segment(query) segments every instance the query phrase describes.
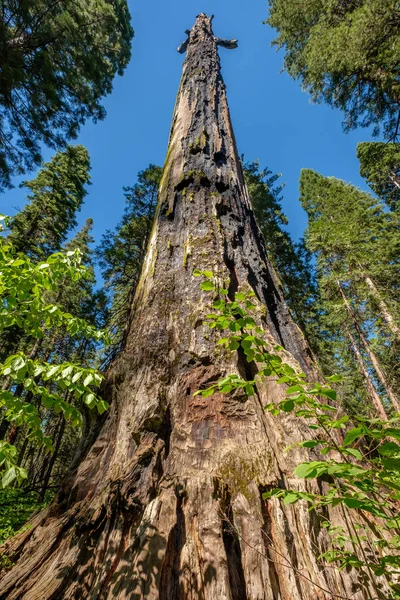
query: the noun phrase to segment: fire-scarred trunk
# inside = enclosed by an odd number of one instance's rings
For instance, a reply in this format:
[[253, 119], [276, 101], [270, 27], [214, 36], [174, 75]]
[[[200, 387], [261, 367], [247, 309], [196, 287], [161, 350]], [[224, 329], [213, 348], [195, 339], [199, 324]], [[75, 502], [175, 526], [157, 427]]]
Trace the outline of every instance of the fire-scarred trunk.
[[370, 597], [367, 585], [350, 574], [320, 567], [317, 556], [328, 546], [325, 531], [304, 505], [285, 506], [275, 498], [262, 502], [262, 492], [272, 486], [300, 486], [292, 474], [296, 460], [307, 457], [303, 449], [288, 455], [283, 449], [306, 434], [306, 426], [293, 416], [273, 417], [263, 411], [265, 403], [281, 400], [285, 392], [273, 382], [264, 383], [251, 398], [218, 394], [205, 398], [192, 395], [197, 389], [234, 370], [245, 377], [247, 367], [239, 352], [232, 354], [215, 346], [216, 334], [202, 323], [209, 309], [209, 296], [201, 291], [192, 269], [211, 269], [232, 295], [236, 290], [253, 288], [259, 301], [261, 317], [270, 336], [286, 349], [286, 359], [311, 373], [313, 368], [307, 345], [290, 316], [257, 229], [238, 159], [216, 45], [235, 47], [235, 42], [215, 39], [209, 18], [201, 13], [181, 50], [187, 50], [160, 191], [157, 214], [135, 298], [125, 347], [109, 371], [104, 392], [111, 403], [109, 414], [86, 458], [68, 478], [54, 503], [32, 520], [30, 528], [6, 545], [6, 552], [16, 564], [0, 583], [0, 598], [35, 600], [75, 599], [184, 600], [306, 600], [351, 596], [353, 600]]

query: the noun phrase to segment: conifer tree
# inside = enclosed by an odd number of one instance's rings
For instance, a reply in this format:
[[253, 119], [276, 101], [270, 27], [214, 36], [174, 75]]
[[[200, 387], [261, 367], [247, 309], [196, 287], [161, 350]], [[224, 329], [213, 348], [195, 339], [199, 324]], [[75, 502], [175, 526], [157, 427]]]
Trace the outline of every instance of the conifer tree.
[[59, 251], [68, 234], [76, 225], [76, 212], [80, 210], [83, 200], [87, 193], [86, 187], [90, 182], [90, 162], [87, 150], [81, 145], [67, 147], [64, 151], [57, 152], [49, 162], [43, 164], [34, 180], [24, 181], [21, 185], [28, 190], [27, 204], [12, 220], [8, 237], [17, 251], [24, 252], [34, 259], [41, 259], [54, 252]]
[[282, 199], [281, 195], [284, 185], [275, 185], [279, 177], [267, 169], [260, 170], [258, 161], [244, 164], [244, 176], [252, 202], [255, 215], [263, 237], [266, 248], [282, 284], [285, 297], [291, 309], [295, 319], [304, 332], [308, 334], [309, 342], [312, 343], [313, 331], [308, 325], [312, 317], [314, 302], [314, 297], [316, 292], [313, 280], [313, 273], [309, 254], [302, 241], [294, 243], [285, 227], [288, 223], [287, 217], [283, 214], [281, 203]]
[[3, 0], [0, 34], [0, 188], [10, 186], [12, 175], [22, 173], [41, 163], [41, 144], [57, 149], [64, 146], [68, 140], [76, 138], [81, 125], [89, 118], [100, 120], [106, 115], [101, 102], [102, 97], [111, 92], [113, 80], [116, 74], [122, 74], [130, 59], [130, 45], [133, 34], [127, 0], [67, 0], [51, 2], [44, 0], [31, 0], [27, 1]]
[[380, 388], [394, 407], [398, 408], [399, 381], [393, 367], [388, 374], [383, 366], [388, 359], [388, 348], [397, 347], [400, 333], [399, 324], [397, 272], [399, 261], [399, 218], [397, 214], [388, 212], [378, 200], [352, 186], [334, 178], [327, 178], [310, 170], [303, 170], [300, 181], [301, 201], [309, 217], [309, 223], [306, 238], [307, 247], [316, 256], [319, 288], [323, 310], [321, 317], [329, 331], [335, 332], [336, 344], [346, 338], [353, 350], [355, 359], [365, 379], [367, 373], [373, 374], [366, 383], [368, 390], [372, 393], [372, 386]]
[[380, 198], [393, 210], [400, 207], [400, 145], [396, 143], [368, 142], [364, 142], [357, 145], [357, 156], [360, 162], [360, 175], [364, 177], [375, 194]]
[[[90, 183], [90, 161], [87, 149], [80, 145], [67, 147], [63, 152], [57, 152], [50, 162], [43, 164], [41, 169], [33, 180], [23, 182], [22, 186], [31, 192], [27, 195], [28, 203], [11, 220], [7, 238], [12, 244], [16, 252], [22, 252], [28, 255], [32, 260], [44, 260], [51, 254], [60, 250], [68, 234], [76, 225], [76, 213], [80, 209], [87, 192], [85, 186]], [[12, 328], [3, 333], [0, 342], [0, 353], [3, 358], [19, 345], [20, 351], [31, 343], [28, 339], [24, 341], [21, 337], [21, 333]], [[41, 345], [43, 340], [38, 340], [37, 344]]]
[[130, 304], [138, 282], [156, 210], [158, 189], [162, 173], [162, 168], [151, 163], [145, 170], [138, 172], [137, 181], [133, 186], [125, 187], [124, 192], [126, 205], [123, 218], [114, 231], [109, 230], [104, 234], [100, 244], [95, 252], [105, 280], [105, 286], [110, 296], [111, 304], [109, 319], [109, 325], [113, 338], [111, 353], [115, 353], [119, 348], [123, 339], [123, 333], [129, 321]]
[[270, 10], [268, 23], [279, 31], [274, 43], [285, 50], [284, 66], [291, 76], [301, 80], [304, 88], [309, 91], [316, 102], [324, 101], [342, 110], [345, 116], [345, 129], [375, 125], [377, 131], [382, 125], [387, 139], [395, 139], [399, 133], [400, 117], [400, 87], [398, 69], [400, 54], [398, 27], [400, 12], [398, 4], [392, 0], [295, 0], [269, 0]]

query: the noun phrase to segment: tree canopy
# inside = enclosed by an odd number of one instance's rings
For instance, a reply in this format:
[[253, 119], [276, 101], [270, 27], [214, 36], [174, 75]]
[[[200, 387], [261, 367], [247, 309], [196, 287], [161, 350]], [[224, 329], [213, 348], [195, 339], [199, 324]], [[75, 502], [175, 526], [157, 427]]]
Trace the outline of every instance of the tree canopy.
[[400, 206], [400, 146], [396, 143], [368, 142], [358, 143], [357, 152], [357, 156], [360, 162], [360, 173], [367, 181], [369, 185], [376, 195], [380, 197], [392, 210]]
[[44, 0], [5, 0], [2, 4], [2, 16], [0, 24], [0, 188], [10, 187], [12, 175], [21, 173], [41, 162], [41, 143], [57, 149], [76, 136], [81, 126], [88, 117], [98, 121], [106, 115], [100, 99], [112, 91], [112, 82], [116, 74], [122, 74], [130, 59], [130, 45], [133, 34], [126, 0], [70, 0], [51, 2]]
[[47, 254], [60, 250], [61, 246], [65, 240], [68, 232], [76, 226], [76, 212], [80, 209], [87, 192], [86, 187], [90, 182], [90, 160], [86, 148], [81, 145], [67, 147], [64, 151], [57, 152], [51, 160], [44, 164], [34, 179], [27, 181], [20, 184], [30, 192], [27, 196], [28, 203], [11, 219], [9, 239], [17, 250], [38, 258], [44, 258]]
[[305, 89], [309, 91], [315, 101], [325, 101], [343, 111], [345, 116], [344, 127], [348, 130], [360, 126], [375, 126], [377, 132], [382, 127], [387, 138], [395, 139], [399, 133], [400, 115], [400, 82], [399, 75], [400, 53], [400, 40], [398, 32], [400, 17], [400, 8], [395, 0], [295, 0], [269, 0], [270, 14], [267, 22], [279, 31], [274, 43], [285, 50], [284, 66], [290, 75], [301, 80]]
[[146, 169], [139, 172], [137, 176], [137, 182], [132, 186], [123, 187], [126, 204], [122, 219], [114, 231], [108, 230], [103, 236], [100, 244], [96, 251], [97, 256], [105, 282], [106, 287], [111, 297], [110, 328], [113, 333], [113, 342], [114, 350], [118, 349], [122, 341], [124, 328], [129, 318], [130, 303], [138, 282], [156, 209], [159, 185], [162, 173], [162, 168], [151, 163]]

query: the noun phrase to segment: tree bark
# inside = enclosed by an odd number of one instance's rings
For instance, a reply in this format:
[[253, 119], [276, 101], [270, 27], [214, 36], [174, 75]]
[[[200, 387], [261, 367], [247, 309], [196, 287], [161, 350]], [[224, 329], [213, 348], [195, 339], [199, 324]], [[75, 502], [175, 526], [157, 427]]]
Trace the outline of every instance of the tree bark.
[[60, 418], [59, 426], [55, 442], [55, 446], [54, 450], [46, 467], [44, 478], [41, 484], [41, 488], [39, 497], [41, 501], [43, 501], [49, 484], [51, 475], [56, 461], [58, 457], [59, 452], [66, 425], [66, 421], [62, 415]]
[[349, 328], [346, 328], [346, 333], [349, 339], [361, 374], [365, 382], [369, 397], [378, 414], [383, 421], [389, 421], [384, 407], [378, 394], [377, 393], [374, 385], [370, 375], [365, 365], [363, 357], [359, 349], [356, 341]]
[[398, 326], [389, 310], [389, 308], [382, 297], [371, 278], [363, 273], [363, 277], [366, 284], [372, 293], [372, 295], [378, 305], [382, 315], [390, 330], [395, 337], [400, 343], [400, 327]]
[[379, 379], [384, 389], [396, 412], [400, 413], [400, 404], [393, 389], [387, 380], [385, 374], [380, 366], [378, 358], [372, 350], [359, 324], [356, 316], [348, 300], [341, 283], [337, 281], [338, 286], [345, 306], [360, 339]]
[[[292, 475], [295, 464], [309, 456], [306, 449], [283, 452], [288, 445], [310, 436], [308, 425], [290, 414], [274, 418], [263, 410], [266, 402], [283, 400], [284, 390], [272, 380], [262, 384], [253, 397], [215, 394], [207, 398], [193, 396], [194, 392], [232, 371], [248, 377], [250, 367], [239, 353], [230, 353], [215, 345], [219, 335], [202, 323], [210, 308], [210, 295], [201, 291], [192, 269], [211, 269], [232, 295], [237, 290], [255, 290], [261, 319], [272, 341], [284, 346], [283, 359], [313, 374], [309, 350], [298, 327], [292, 321], [256, 226], [237, 153], [211, 20], [201, 13], [190, 33], [162, 181], [156, 218], [132, 308], [132, 322], [124, 348], [108, 372], [103, 394], [112, 403], [103, 427], [78, 468], [68, 477], [55, 501], [31, 521], [31, 528], [6, 544], [4, 551], [15, 564], [0, 582], [0, 598], [34, 600], [78, 599], [105, 600], [313, 600], [381, 598], [367, 578], [321, 565], [318, 556], [330, 546], [326, 531], [303, 503], [285, 506], [278, 498], [262, 501], [262, 492], [276, 486], [304, 486]], [[347, 526], [340, 508], [329, 516], [335, 524]]]

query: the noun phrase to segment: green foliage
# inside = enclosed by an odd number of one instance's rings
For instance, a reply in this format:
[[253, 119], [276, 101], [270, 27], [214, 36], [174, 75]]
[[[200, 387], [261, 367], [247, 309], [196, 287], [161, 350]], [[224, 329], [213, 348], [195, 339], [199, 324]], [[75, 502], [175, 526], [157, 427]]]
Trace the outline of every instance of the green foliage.
[[30, 492], [20, 489], [4, 489], [0, 491], [0, 543], [13, 536], [21, 530], [33, 513], [43, 508], [47, 502], [42, 502], [38, 499], [38, 495], [34, 492]]
[[100, 245], [97, 249], [96, 253], [106, 284], [106, 289], [111, 293], [111, 307], [109, 319], [109, 325], [112, 335], [112, 344], [114, 353], [119, 349], [123, 340], [124, 328], [129, 319], [130, 306], [139, 278], [156, 211], [158, 191], [162, 173], [161, 167], [151, 164], [148, 168], [138, 173], [136, 184], [130, 187], [125, 187], [124, 192], [126, 203], [125, 211], [122, 219], [114, 232], [109, 230], [103, 237]]
[[[398, 343], [382, 314], [382, 301], [395, 323], [400, 323], [398, 284], [400, 237], [399, 213], [388, 212], [384, 204], [370, 195], [338, 179], [325, 177], [311, 170], [302, 170], [300, 182], [301, 203], [308, 216], [308, 226], [305, 236], [305, 243], [315, 260], [319, 295], [315, 313], [317, 317], [314, 322], [316, 332], [312, 339], [318, 340], [315, 350], [327, 374], [331, 373], [340, 368], [342, 372], [347, 371], [346, 386], [347, 407], [355, 412], [363, 411], [369, 394], [366, 390], [367, 382], [361, 377], [354, 353], [354, 340], [360, 348], [360, 354], [375, 386], [385, 399], [386, 393], [360, 340], [360, 331], [376, 355], [393, 389], [400, 392], [398, 365]], [[341, 290], [346, 294], [352, 314], [346, 308]], [[374, 289], [369, 288], [368, 282], [373, 283]]]
[[9, 187], [12, 174], [19, 174], [39, 163], [41, 159], [40, 147], [42, 143], [54, 148], [63, 146], [68, 139], [76, 138], [80, 128], [87, 118], [98, 120], [104, 118], [105, 111], [100, 101], [103, 96], [111, 92], [113, 80], [116, 74], [122, 74], [130, 58], [130, 45], [133, 34], [126, 0], [65, 0], [61, 2], [3, 0], [2, 5], [2, 17], [0, 29], [0, 127], [2, 142], [0, 157], [0, 187]]
[[294, 243], [285, 228], [288, 221], [282, 210], [281, 206], [283, 185], [275, 185], [280, 175], [274, 175], [268, 170], [260, 170], [259, 163], [255, 162], [243, 164], [245, 180], [252, 202], [254, 212], [264, 240], [269, 258], [276, 270], [283, 288], [284, 295], [296, 321], [308, 335], [312, 333], [307, 322], [313, 318], [312, 311], [313, 299], [316, 292], [313, 279], [313, 272], [310, 260], [310, 256], [302, 241], [298, 243]]
[[[89, 340], [105, 341], [106, 335], [84, 320], [65, 311], [56, 304], [49, 302], [49, 294], [54, 293], [67, 279], [76, 282], [87, 275], [87, 269], [81, 263], [81, 255], [78, 249], [51, 255], [46, 262], [35, 263], [26, 255], [17, 252], [7, 240], [2, 240], [0, 246], [0, 333], [15, 326], [27, 336], [37, 340], [43, 339], [47, 330], [61, 328], [70, 336], [83, 335]], [[45, 432], [46, 421], [39, 412], [39, 404], [48, 411], [61, 414], [75, 426], [81, 424], [81, 413], [68, 398], [82, 399], [89, 408], [96, 408], [100, 414], [108, 408], [107, 403], [96, 396], [95, 391], [103, 378], [94, 368], [85, 368], [69, 362], [57, 363], [54, 356], [51, 363], [30, 357], [21, 351], [8, 357], [0, 364], [0, 371], [4, 383], [0, 392], [0, 401], [4, 418], [20, 427], [25, 426], [30, 438], [45, 444], [50, 452], [53, 448], [51, 439]], [[16, 463], [16, 449], [11, 445], [3, 442], [0, 455], [3, 488], [15, 480], [19, 481], [27, 475]]]
[[360, 172], [362, 177], [364, 177], [375, 194], [380, 198], [393, 210], [400, 206], [400, 149], [399, 144], [395, 143], [369, 142], [359, 143], [357, 149], [357, 156], [360, 162]]
[[[320, 453], [319, 459], [297, 465], [295, 472], [299, 479], [324, 479], [324, 492], [318, 493], [278, 488], [264, 493], [264, 499], [274, 496], [281, 498], [286, 505], [305, 500], [311, 509], [317, 511], [331, 538], [331, 548], [319, 557], [327, 563], [333, 562], [341, 569], [352, 567], [361, 570], [374, 581], [372, 574], [385, 576], [392, 589], [391, 599], [400, 598], [400, 590], [393, 577], [400, 569], [400, 524], [397, 507], [400, 495], [400, 418], [396, 416], [388, 422], [377, 419], [366, 419], [360, 416], [352, 419], [337, 407], [337, 390], [330, 386], [341, 384], [342, 377], [335, 375], [329, 378], [327, 384], [306, 381], [306, 375], [285, 362], [283, 348], [267, 341], [264, 330], [257, 322], [257, 304], [252, 291], [236, 293], [232, 302], [207, 272], [195, 271], [194, 275], [203, 277], [210, 285], [207, 290], [213, 293], [213, 312], [207, 315], [206, 322], [210, 328], [220, 330], [225, 335], [216, 342], [232, 352], [241, 349], [248, 362], [257, 366], [254, 380], [245, 380], [236, 373], [230, 374], [207, 388], [195, 393], [207, 397], [216, 392], [227, 394], [239, 390], [247, 396], [253, 395], [258, 385], [269, 379], [285, 387], [285, 398], [268, 404], [265, 409], [273, 415], [292, 413], [309, 425], [310, 437], [295, 445]], [[349, 530], [335, 526], [327, 520], [325, 507], [342, 505], [351, 511]], [[367, 539], [367, 526], [361, 525], [362, 519], [352, 518], [352, 511], [376, 518], [373, 531], [368, 532], [373, 538], [367, 557], [359, 541]], [[342, 430], [346, 435], [338, 434]]]
[[277, 0], [269, 0], [270, 12], [267, 22], [279, 32], [274, 44], [285, 50], [284, 66], [291, 76], [302, 81], [304, 88], [310, 92], [314, 101], [324, 101], [342, 110], [345, 115], [345, 126], [347, 130], [360, 126], [376, 125], [376, 133], [382, 124], [386, 137], [391, 138], [397, 137], [399, 124], [399, 87], [398, 66], [400, 59], [400, 45], [398, 31], [399, 5], [391, 0]]
[[17, 251], [24, 252], [33, 258], [42, 259], [51, 253], [60, 250], [62, 244], [65, 240], [68, 232], [76, 226], [75, 214], [81, 207], [83, 200], [87, 193], [85, 186], [90, 183], [90, 161], [87, 149], [80, 145], [67, 147], [64, 151], [56, 153], [50, 162], [43, 164], [41, 169], [35, 178], [30, 181], [24, 181], [21, 185], [29, 190], [27, 198], [29, 202], [10, 222], [10, 229], [8, 237]]

